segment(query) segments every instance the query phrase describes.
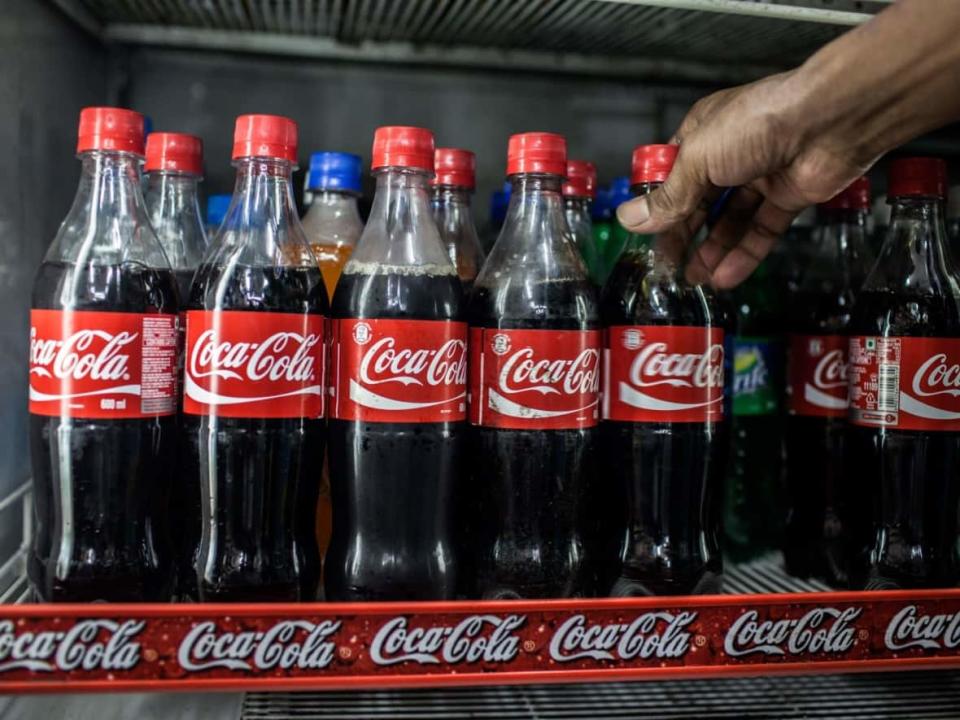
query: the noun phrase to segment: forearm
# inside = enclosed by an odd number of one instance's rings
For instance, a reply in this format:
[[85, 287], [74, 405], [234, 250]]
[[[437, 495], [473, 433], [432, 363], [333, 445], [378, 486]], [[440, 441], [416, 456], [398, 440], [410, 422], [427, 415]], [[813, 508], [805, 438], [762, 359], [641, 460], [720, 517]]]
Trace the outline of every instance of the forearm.
[[796, 97], [789, 111], [802, 114], [790, 124], [804, 130], [800, 142], [821, 140], [835, 146], [828, 149], [845, 154], [855, 164], [868, 166], [882, 154], [919, 135], [960, 118], [960, 0], [900, 0], [872, 21], [848, 33], [819, 51], [792, 75], [788, 85]]

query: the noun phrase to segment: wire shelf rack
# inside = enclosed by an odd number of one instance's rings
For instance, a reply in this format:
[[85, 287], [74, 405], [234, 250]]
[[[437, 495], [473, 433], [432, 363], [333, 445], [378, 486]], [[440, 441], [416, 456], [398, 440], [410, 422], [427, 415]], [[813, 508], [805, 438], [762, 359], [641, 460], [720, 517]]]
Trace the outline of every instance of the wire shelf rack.
[[622, 76], [641, 76], [665, 80], [724, 81], [746, 78], [795, 64], [842, 32], [869, 19], [893, 0], [403, 0], [156, 0], [135, 3], [106, 0], [51, 0], [80, 23], [110, 42], [210, 49], [349, 60], [461, 66], [481, 66]]

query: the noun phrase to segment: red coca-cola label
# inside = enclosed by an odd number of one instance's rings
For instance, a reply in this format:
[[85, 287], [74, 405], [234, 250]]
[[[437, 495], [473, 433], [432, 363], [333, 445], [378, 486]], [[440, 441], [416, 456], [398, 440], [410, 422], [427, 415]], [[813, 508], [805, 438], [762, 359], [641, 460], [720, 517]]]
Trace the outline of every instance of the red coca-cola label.
[[39, 415], [113, 419], [153, 417], [172, 414], [176, 411], [177, 351], [177, 315], [65, 310], [31, 310], [29, 378], [29, 412]]
[[184, 378], [184, 410], [187, 414], [250, 418], [321, 418], [324, 410], [325, 320], [323, 316], [311, 314], [244, 311], [192, 311], [186, 313], [187, 324]]
[[466, 415], [466, 382], [467, 378], [466, 323], [449, 321], [391, 319], [341, 319], [333, 321], [331, 392], [329, 414], [336, 419], [376, 422], [425, 423], [464, 421]]
[[949, 338], [883, 337], [850, 337], [849, 359], [850, 421], [857, 425], [917, 430], [960, 431], [960, 339]]
[[721, 420], [723, 416], [723, 387], [724, 363], [723, 330], [716, 328], [677, 326], [612, 326], [608, 331], [604, 373], [604, 419], [626, 422], [704, 422], [708, 420]]
[[471, 383], [470, 419], [472, 424], [491, 427], [521, 429], [576, 429], [596, 426], [599, 419], [600, 330], [535, 330], [471, 328]]
[[789, 409], [790, 414], [805, 416], [846, 417], [848, 404], [847, 355], [848, 338], [840, 335], [790, 335], [788, 366], [789, 379], [788, 383]]

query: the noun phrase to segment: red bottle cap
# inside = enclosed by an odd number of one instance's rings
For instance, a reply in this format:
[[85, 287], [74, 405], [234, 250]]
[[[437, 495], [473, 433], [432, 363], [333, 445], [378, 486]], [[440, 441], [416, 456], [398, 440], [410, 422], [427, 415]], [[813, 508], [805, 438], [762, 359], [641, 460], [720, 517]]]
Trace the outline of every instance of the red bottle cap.
[[161, 171], [168, 171], [192, 174], [198, 176], [202, 174], [202, 141], [198, 137], [188, 134], [176, 133], [154, 132], [147, 136], [144, 172]]
[[508, 143], [507, 176], [522, 173], [548, 174], [566, 176], [566, 141], [564, 137], [557, 134], [541, 132], [531, 132], [511, 136]]
[[423, 128], [404, 126], [385, 126], [376, 129], [373, 143], [371, 168], [375, 170], [384, 167], [403, 167], [414, 168], [434, 172], [434, 137], [431, 131]]
[[578, 160], [568, 160], [566, 168], [566, 176], [567, 180], [563, 185], [562, 190], [563, 196], [594, 198], [595, 190], [597, 173], [594, 164], [588, 161]]
[[433, 181], [433, 185], [445, 185], [463, 187], [471, 189], [475, 189], [475, 156], [473, 152], [464, 149], [444, 148], [437, 148], [435, 152], [435, 177]]
[[820, 204], [821, 208], [827, 209], [850, 210], [866, 210], [870, 208], [871, 198], [869, 178], [862, 176], [852, 182], [849, 186], [829, 200]]
[[297, 124], [292, 120], [283, 116], [253, 114], [236, 117], [232, 158], [259, 157], [280, 159], [296, 163], [298, 136]]
[[945, 197], [947, 188], [947, 174], [945, 161], [939, 158], [925, 157], [896, 158], [891, 162], [888, 172], [888, 197], [915, 196], [930, 196]]
[[667, 179], [672, 169], [679, 151], [679, 146], [664, 144], [652, 144], [650, 145], [642, 145], [635, 148], [632, 155], [632, 168], [631, 181], [632, 185], [663, 182]]
[[142, 156], [144, 151], [144, 119], [141, 114], [127, 109], [108, 107], [89, 107], [81, 110], [78, 131], [77, 152], [100, 150], [130, 152]]

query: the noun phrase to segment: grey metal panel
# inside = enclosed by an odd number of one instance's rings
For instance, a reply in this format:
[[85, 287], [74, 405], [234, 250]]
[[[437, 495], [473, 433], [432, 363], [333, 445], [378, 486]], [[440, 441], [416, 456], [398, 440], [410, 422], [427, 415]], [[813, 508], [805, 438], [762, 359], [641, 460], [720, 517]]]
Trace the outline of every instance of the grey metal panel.
[[246, 52], [346, 59], [358, 61], [486, 67], [572, 73], [736, 82], [795, 64], [848, 28], [868, 20], [890, 0], [565, 0], [244, 0], [153, 0], [136, 4], [97, 0], [53, 0], [58, 3], [79, 6], [103, 25], [103, 37], [116, 42], [211, 49], [232, 48]]
[[205, 193], [230, 192], [234, 170], [228, 165], [234, 116], [246, 112], [263, 112], [287, 115], [299, 122], [301, 166], [314, 150], [329, 149], [358, 153], [368, 161], [374, 129], [383, 124], [413, 124], [433, 129], [438, 145], [467, 147], [478, 153], [477, 215], [486, 218], [489, 191], [503, 184], [507, 138], [511, 133], [534, 130], [555, 131], [567, 136], [570, 156], [596, 161], [602, 180], [629, 173], [630, 153], [635, 144], [667, 139], [674, 127], [661, 127], [658, 118], [680, 116], [702, 92], [691, 88], [666, 88], [614, 80], [426, 68], [414, 72], [398, 66], [376, 66], [141, 48], [129, 54], [130, 80], [123, 102], [153, 117], [155, 129], [198, 133], [205, 142], [207, 176]]
[[[4, 170], [0, 174], [0, 497], [4, 496], [28, 478], [26, 391], [27, 386], [28, 312], [33, 275], [60, 222], [71, 203], [80, 165], [73, 160], [79, 107], [105, 101], [105, 52], [98, 41], [76, 27], [49, 5], [32, 0], [5, 0], [0, 31], [0, 143]], [[0, 556], [6, 557], [20, 541], [19, 517], [7, 514], [0, 521]]]

